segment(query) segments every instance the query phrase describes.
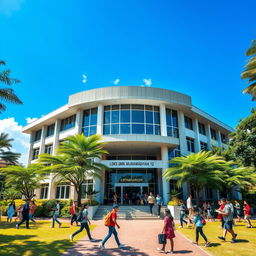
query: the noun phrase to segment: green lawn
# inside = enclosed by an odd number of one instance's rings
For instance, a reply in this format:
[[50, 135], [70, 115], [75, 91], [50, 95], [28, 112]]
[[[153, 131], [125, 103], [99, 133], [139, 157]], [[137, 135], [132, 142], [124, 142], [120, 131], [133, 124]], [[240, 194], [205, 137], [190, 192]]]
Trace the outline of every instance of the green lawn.
[[[203, 249], [208, 251], [211, 254], [215, 256], [252, 256], [256, 255], [256, 228], [250, 229], [246, 228], [246, 225], [243, 221], [233, 228], [238, 235], [237, 238], [237, 243], [234, 244], [230, 243], [231, 239], [231, 235], [229, 233], [226, 238], [226, 241], [222, 241], [216, 238], [222, 234], [222, 230], [220, 227], [220, 222], [216, 221], [217, 222], [208, 222], [204, 227], [204, 232], [208, 239], [212, 244], [210, 248], [203, 247]], [[195, 239], [195, 230], [191, 228], [184, 227], [183, 229], [176, 228], [178, 230], [190, 239], [194, 241]], [[199, 245], [204, 247], [204, 242], [201, 236], [199, 238]], [[253, 224], [256, 227], [256, 221], [254, 221]]]
[[[10, 224], [2, 221], [0, 224], [0, 256], [58, 256], [71, 247], [76, 242], [71, 242], [69, 239], [69, 235], [78, 229], [80, 227], [72, 226], [68, 223], [63, 223], [61, 228], [56, 227], [52, 230], [50, 221], [38, 221], [36, 225], [32, 224], [30, 225], [31, 229], [25, 229], [25, 225], [21, 225], [20, 229], [17, 230], [14, 223]], [[85, 230], [79, 234], [75, 237], [75, 241], [85, 237]], [[95, 228], [95, 225], [90, 227], [91, 229]]]

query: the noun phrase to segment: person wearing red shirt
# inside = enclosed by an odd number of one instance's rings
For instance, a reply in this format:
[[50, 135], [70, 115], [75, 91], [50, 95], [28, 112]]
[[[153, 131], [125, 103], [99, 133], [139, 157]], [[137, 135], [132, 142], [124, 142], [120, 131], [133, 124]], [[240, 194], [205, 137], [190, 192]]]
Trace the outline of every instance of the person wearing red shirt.
[[70, 209], [71, 217], [71, 225], [73, 225], [73, 222], [76, 222], [76, 225], [78, 225], [77, 218], [77, 210], [76, 201], [74, 201]]
[[[223, 230], [224, 227], [224, 222], [222, 214], [218, 213], [217, 219], [218, 218], [221, 222], [221, 226]], [[221, 211], [224, 209], [225, 205], [221, 204], [221, 201], [218, 201], [218, 203], [220, 206], [218, 210], [222, 210]]]
[[115, 228], [116, 225], [119, 230], [120, 228], [116, 220], [117, 218], [117, 213], [119, 209], [119, 206], [116, 204], [114, 204], [113, 207], [113, 209], [111, 213], [110, 219], [110, 223], [108, 227], [109, 231], [107, 236], [104, 238], [102, 242], [99, 246], [100, 249], [105, 249], [105, 244], [110, 237], [114, 234], [115, 240], [118, 246], [118, 248], [123, 248], [127, 246], [125, 245], [120, 243], [118, 236], [118, 234]]
[[251, 216], [251, 209], [247, 202], [245, 200], [244, 203], [244, 218], [248, 224], [247, 228], [248, 226], [248, 228], [252, 228], [252, 225], [250, 220]]

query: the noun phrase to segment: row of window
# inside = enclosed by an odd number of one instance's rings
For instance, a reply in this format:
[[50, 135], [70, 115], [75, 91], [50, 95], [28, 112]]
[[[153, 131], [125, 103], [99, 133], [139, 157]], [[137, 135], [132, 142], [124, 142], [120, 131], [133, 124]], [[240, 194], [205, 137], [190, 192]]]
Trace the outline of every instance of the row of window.
[[[190, 152], [195, 152], [195, 140], [193, 138], [187, 137], [186, 136], [187, 147], [187, 151]], [[207, 143], [200, 141], [200, 150], [204, 150], [206, 151], [208, 150], [208, 146]]]
[[[155, 106], [134, 104], [124, 104], [120, 105], [112, 105], [104, 107], [104, 116], [103, 133], [104, 135], [117, 134], [146, 134], [161, 135], [160, 128], [160, 116], [159, 107]], [[83, 111], [83, 120], [82, 131], [87, 137], [97, 133], [97, 107]], [[167, 136], [175, 137], [179, 138], [178, 123], [178, 117], [177, 112], [178, 111], [166, 108], [166, 114]], [[75, 126], [76, 118], [76, 114], [61, 120], [60, 131], [63, 131], [71, 128]], [[193, 121], [190, 117], [184, 116], [185, 127], [190, 130], [194, 130]], [[46, 137], [53, 136], [56, 124], [52, 124], [47, 127]], [[204, 124], [198, 121], [199, 134], [206, 135], [206, 128]], [[210, 135], [212, 140], [217, 140], [217, 131], [210, 127]], [[42, 135], [42, 129], [35, 132], [34, 141], [40, 140]], [[221, 133], [221, 143], [227, 143], [227, 136]]]
[[[34, 150], [33, 148], [32, 159], [33, 160], [37, 159], [40, 152], [40, 148], [35, 148]], [[44, 153], [51, 154], [53, 153], [53, 146], [51, 143], [50, 145], [46, 145], [45, 148]]]
[[[185, 127], [188, 129], [193, 130], [194, 130], [193, 126], [193, 122], [192, 119], [186, 116], [184, 116]], [[204, 124], [200, 122], [198, 122], [198, 125], [199, 133], [206, 136], [206, 128]], [[211, 128], [210, 129], [210, 133], [211, 139], [216, 140], [217, 140], [217, 133], [215, 129]], [[222, 143], [227, 143], [228, 141], [228, 140], [227, 136], [221, 133], [221, 138], [220, 138]]]
[[[69, 199], [70, 197], [70, 184], [66, 183], [62, 183], [56, 187], [55, 194], [55, 199]], [[86, 200], [88, 191], [93, 191], [94, 187], [93, 181], [92, 179], [88, 179], [82, 184], [81, 193], [81, 198]], [[47, 199], [48, 197], [49, 189], [49, 185], [47, 182], [46, 184], [42, 184], [40, 188], [40, 199]]]

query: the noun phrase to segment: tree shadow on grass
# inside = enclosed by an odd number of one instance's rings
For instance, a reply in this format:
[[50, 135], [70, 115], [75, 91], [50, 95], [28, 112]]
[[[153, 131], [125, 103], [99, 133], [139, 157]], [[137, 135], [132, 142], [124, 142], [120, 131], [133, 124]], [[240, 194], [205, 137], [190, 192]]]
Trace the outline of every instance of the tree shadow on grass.
[[[8, 256], [6, 255], [19, 256], [27, 255], [34, 256], [54, 256], [61, 255], [62, 252], [70, 248], [73, 244], [71, 241], [67, 240], [58, 240], [51, 242], [48, 243], [40, 241], [24, 241], [24, 240], [25, 239], [31, 237], [29, 236], [21, 236], [21, 239], [22, 237], [23, 241], [19, 244], [12, 243], [5, 245], [0, 246], [0, 256]], [[15, 238], [8, 238], [11, 240], [15, 240], [17, 236], [13, 236]]]
[[35, 235], [4, 235], [0, 234], [0, 241], [1, 245], [3, 243], [8, 243], [12, 242], [16, 240], [24, 240], [29, 239], [33, 237], [35, 237]]

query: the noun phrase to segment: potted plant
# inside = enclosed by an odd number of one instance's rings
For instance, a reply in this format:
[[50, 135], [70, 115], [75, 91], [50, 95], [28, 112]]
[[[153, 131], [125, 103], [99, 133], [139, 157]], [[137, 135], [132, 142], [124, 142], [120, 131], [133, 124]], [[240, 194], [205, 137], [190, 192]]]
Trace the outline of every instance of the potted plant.
[[90, 206], [88, 210], [88, 216], [91, 220], [92, 219], [97, 210], [99, 206], [99, 204], [95, 199], [94, 201], [94, 196], [100, 192], [98, 191], [93, 190], [95, 189], [89, 188], [86, 193], [87, 197], [88, 204], [90, 205]]
[[169, 201], [167, 206], [169, 210], [170, 210], [172, 215], [175, 220], [178, 220], [180, 215], [180, 211], [179, 206], [180, 205], [178, 196], [180, 193], [180, 192], [174, 189], [170, 191], [171, 200]]

